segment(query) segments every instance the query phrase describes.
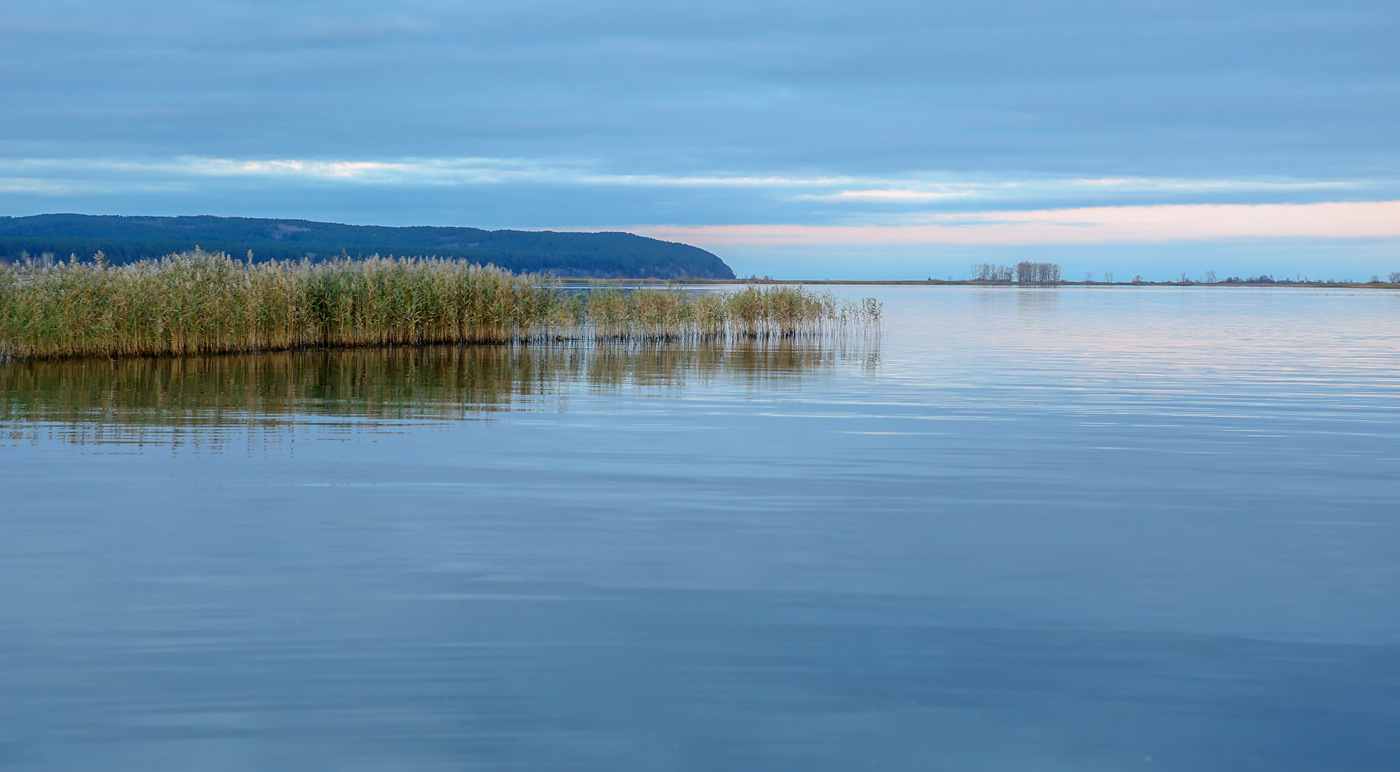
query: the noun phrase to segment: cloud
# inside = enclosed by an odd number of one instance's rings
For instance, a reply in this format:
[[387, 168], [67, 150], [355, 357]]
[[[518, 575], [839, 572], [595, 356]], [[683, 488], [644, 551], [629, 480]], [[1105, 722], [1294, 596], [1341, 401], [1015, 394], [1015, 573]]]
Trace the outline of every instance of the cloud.
[[[138, 160], [114, 158], [0, 159], [0, 194], [27, 199], [25, 212], [93, 209], [68, 203], [120, 196], [182, 202], [183, 212], [257, 213], [385, 224], [439, 224], [595, 230], [623, 228], [703, 245], [896, 244], [1029, 245], [1131, 243], [1250, 238], [1393, 238], [1400, 220], [1393, 201], [1338, 201], [1338, 194], [1362, 197], [1395, 192], [1366, 181], [1004, 177], [912, 174], [897, 178], [838, 176], [622, 173], [604, 170], [601, 163], [503, 158], [403, 158], [378, 160], [184, 157]], [[403, 212], [364, 216], [386, 194], [398, 201]], [[309, 191], [322, 208], [278, 209], [276, 200], [306, 200]], [[259, 199], [253, 211], [216, 202]], [[498, 212], [510, 207], [530, 218], [502, 221]], [[36, 211], [37, 201], [54, 202]]]
[[403, 0], [392, 7], [366, 0], [128, 0], [8, 0], [0, 20], [5, 128], [0, 134], [0, 214], [65, 211], [303, 217], [344, 222], [606, 230], [633, 224], [711, 243], [793, 245], [791, 255], [822, 239], [878, 244], [1179, 243], [1290, 233], [1314, 241], [1339, 232], [1358, 251], [1354, 234], [1391, 232], [1360, 204], [1400, 200], [1400, 57], [1400, 5], [1390, 0], [1105, 3], [1100, 0], [946, 2], [815, 0], [657, 2], [534, 0]]
[[922, 190], [900, 189], [859, 189], [855, 190], [843, 190], [835, 193], [805, 194], [793, 197], [797, 200], [804, 200], [834, 202], [843, 202], [922, 203], [972, 195], [971, 190]]
[[1243, 205], [1183, 205], [1108, 207], [1054, 210], [973, 212], [944, 215], [922, 225], [884, 226], [761, 225], [673, 226], [636, 226], [635, 231], [651, 236], [708, 246], [809, 245], [1059, 245], [1145, 243], [1271, 238], [1286, 239], [1400, 239], [1400, 201]]
[[824, 193], [806, 193], [794, 196], [792, 200], [837, 203], [869, 203], [915, 205], [946, 202], [953, 199], [1006, 200], [1090, 195], [1157, 194], [1161, 196], [1304, 192], [1363, 188], [1369, 184], [1364, 181], [1288, 181], [1266, 180], [1117, 178], [1095, 179], [1068, 178], [1064, 179], [1039, 177], [1019, 180], [979, 181], [912, 179], [863, 181], [866, 185], [894, 184], [915, 185], [919, 187], [874, 187], [847, 189]]
[[1400, 9], [1393, 2], [1256, 0], [1224, 4], [1058, 2], [1049, 7], [1009, 0], [967, 4], [896, 2], [653, 3], [613, 0], [594, 3], [406, 0], [390, 10], [364, 0], [188, 3], [171, 0], [12, 0], [0, 24], [7, 74], [0, 91], [8, 115], [0, 156], [270, 158], [588, 158], [609, 172], [659, 177], [763, 177], [898, 178], [923, 170], [998, 177], [1242, 179], [1274, 175], [1296, 180], [1400, 177], [1400, 154], [1392, 129], [1400, 118], [1400, 72], [1392, 50], [1400, 29]]
[[604, 171], [601, 162], [577, 162], [507, 158], [404, 158], [381, 160], [298, 158], [243, 159], [191, 156], [160, 160], [108, 158], [0, 158], [0, 173], [48, 174], [56, 178], [107, 178], [114, 184], [149, 177], [214, 180], [232, 178], [278, 182], [341, 182], [391, 186], [521, 183], [585, 186], [746, 189], [769, 191], [777, 199], [801, 202], [916, 204], [937, 203], [955, 199], [1014, 200], [1080, 195], [1157, 194], [1164, 197], [1188, 195], [1310, 192], [1365, 189], [1373, 184], [1366, 180], [1282, 180], [1142, 178], [1069, 178], [1037, 177], [993, 179], [990, 175], [909, 174], [893, 177], [714, 174], [702, 175]]

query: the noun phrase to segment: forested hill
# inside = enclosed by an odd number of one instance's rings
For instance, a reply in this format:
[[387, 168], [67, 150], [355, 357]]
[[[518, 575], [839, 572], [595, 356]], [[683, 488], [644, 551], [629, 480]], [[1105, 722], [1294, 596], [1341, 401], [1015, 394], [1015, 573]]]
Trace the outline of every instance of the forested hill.
[[492, 231], [463, 227], [393, 227], [345, 225], [310, 221], [202, 216], [180, 217], [104, 216], [48, 214], [25, 217], [0, 217], [0, 259], [17, 262], [25, 252], [36, 258], [48, 252], [63, 260], [74, 254], [88, 260], [100, 249], [114, 265], [199, 248], [243, 257], [251, 249], [256, 261], [310, 258], [317, 261], [340, 255], [440, 256], [493, 265], [518, 272], [545, 272], [557, 275], [603, 278], [734, 278], [733, 270], [715, 255], [697, 247], [618, 232], [599, 233]]

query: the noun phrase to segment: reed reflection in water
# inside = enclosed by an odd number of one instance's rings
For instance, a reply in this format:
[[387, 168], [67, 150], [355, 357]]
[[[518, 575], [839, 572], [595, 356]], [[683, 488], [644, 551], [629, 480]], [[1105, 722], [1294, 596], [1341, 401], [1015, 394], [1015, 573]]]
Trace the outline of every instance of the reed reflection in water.
[[780, 339], [698, 343], [589, 342], [309, 350], [222, 356], [13, 362], [0, 366], [0, 423], [11, 440], [35, 439], [42, 428], [55, 438], [75, 444], [178, 441], [190, 429], [207, 439], [244, 427], [278, 431], [305, 421], [348, 423], [471, 419], [505, 411], [565, 411], [575, 390], [637, 388], [662, 392], [729, 378], [756, 390], [832, 368], [839, 360], [874, 367], [879, 361], [878, 338], [854, 337], [836, 340]]
[[177, 772], [198, 769], [788, 772], [1074, 770], [1392, 772], [1400, 755], [1400, 398], [1400, 295], [1207, 288], [1068, 289], [880, 287], [889, 321], [878, 343], [785, 341], [716, 347], [580, 346], [335, 352], [141, 362], [0, 366], [0, 393], [11, 427], [37, 439], [0, 444], [0, 769]]

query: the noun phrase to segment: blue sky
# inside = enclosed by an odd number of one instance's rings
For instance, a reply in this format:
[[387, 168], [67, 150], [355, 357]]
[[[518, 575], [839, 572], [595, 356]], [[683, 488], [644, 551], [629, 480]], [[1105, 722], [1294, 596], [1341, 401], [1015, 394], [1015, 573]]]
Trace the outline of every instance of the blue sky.
[[1400, 270], [1400, 5], [1394, 2], [1264, 3], [552, 2], [93, 2], [6, 0], [0, 30], [0, 213], [210, 214], [302, 218], [354, 223], [464, 225], [489, 228], [623, 229], [705, 245], [741, 272], [801, 278], [965, 276], [969, 262], [1054, 259], [1076, 278], [1088, 271], [1155, 277], [1266, 272], [1360, 278]]

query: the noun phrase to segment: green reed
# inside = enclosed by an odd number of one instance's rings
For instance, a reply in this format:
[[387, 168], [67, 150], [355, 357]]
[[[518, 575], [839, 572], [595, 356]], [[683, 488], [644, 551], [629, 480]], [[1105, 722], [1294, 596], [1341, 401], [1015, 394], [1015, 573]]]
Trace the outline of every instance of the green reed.
[[565, 291], [552, 276], [514, 274], [497, 268], [435, 258], [371, 258], [360, 260], [253, 263], [198, 251], [116, 267], [97, 261], [0, 268], [0, 356], [23, 359], [235, 353], [306, 348], [553, 340], [567, 338], [658, 340], [697, 338], [791, 336], [879, 326], [881, 305], [870, 298], [859, 304], [797, 287], [749, 287], [735, 292], [695, 293], [672, 288], [627, 290], [613, 285], [578, 295]]

